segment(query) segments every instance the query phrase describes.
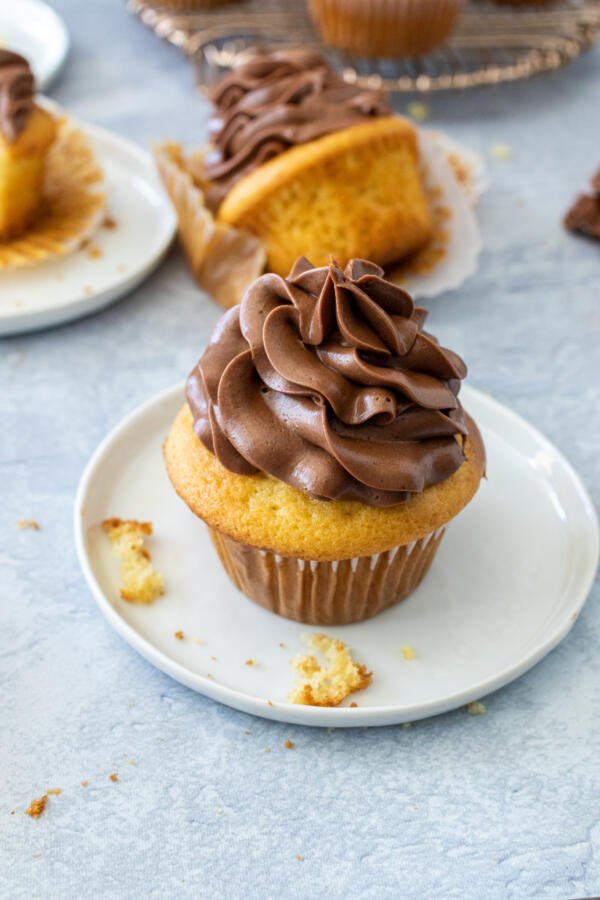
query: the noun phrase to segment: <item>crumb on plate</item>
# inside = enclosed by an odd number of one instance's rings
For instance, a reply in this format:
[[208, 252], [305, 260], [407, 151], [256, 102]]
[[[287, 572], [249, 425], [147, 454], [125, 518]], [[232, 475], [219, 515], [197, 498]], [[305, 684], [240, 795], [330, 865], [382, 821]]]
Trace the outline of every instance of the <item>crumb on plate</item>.
[[251, 667], [255, 665], [255, 663], [254, 659], [250, 658], [245, 661], [245, 665], [249, 667]]
[[353, 661], [348, 648], [342, 641], [329, 637], [321, 632], [301, 636], [305, 643], [312, 649], [323, 654], [328, 664], [322, 668], [313, 655], [297, 656], [291, 664], [298, 677], [295, 685], [289, 695], [289, 700], [294, 703], [306, 705], [336, 707], [352, 693], [366, 688], [372, 682], [372, 673], [363, 665]]
[[99, 259], [103, 257], [103, 251], [99, 246], [95, 245], [90, 245], [87, 250], [87, 254], [90, 259]]
[[179, 631], [174, 632], [174, 636], [177, 640], [181, 641], [183, 640], [185, 636], [183, 631], [181, 630], [177, 630]]
[[105, 229], [112, 230], [116, 229], [118, 225], [117, 220], [111, 216], [107, 214], [104, 218], [102, 225]]
[[148, 604], [164, 593], [165, 588], [163, 576], [152, 567], [150, 554], [144, 544], [146, 537], [153, 534], [152, 523], [114, 518], [103, 521], [102, 526], [111, 543], [114, 553], [121, 562], [121, 584], [120, 595], [122, 599], [135, 603]]
[[413, 648], [408, 644], [404, 644], [401, 649], [403, 659], [408, 661], [416, 659], [416, 654]]

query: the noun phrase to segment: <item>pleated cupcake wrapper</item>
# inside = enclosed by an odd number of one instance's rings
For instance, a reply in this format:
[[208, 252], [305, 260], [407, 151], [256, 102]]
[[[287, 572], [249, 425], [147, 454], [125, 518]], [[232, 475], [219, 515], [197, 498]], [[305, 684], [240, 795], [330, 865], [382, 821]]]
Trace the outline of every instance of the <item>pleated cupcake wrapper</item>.
[[463, 0], [310, 0], [310, 9], [318, 29], [325, 42], [343, 50], [366, 56], [412, 57], [422, 55], [444, 42], [451, 32], [457, 20]]
[[[266, 254], [263, 244], [258, 238], [244, 231], [216, 221], [206, 205], [203, 191], [192, 178], [190, 158], [185, 157], [180, 145], [172, 142], [164, 142], [154, 145], [154, 155], [161, 178], [174, 206], [178, 222], [178, 233], [192, 273], [198, 285], [223, 306], [228, 308], [240, 302], [247, 287], [265, 270]], [[201, 158], [201, 151], [196, 154], [196, 159]]]
[[41, 210], [31, 227], [20, 236], [0, 243], [0, 270], [6, 270], [40, 263], [50, 258], [61, 257], [81, 247], [99, 227], [105, 213], [104, 175], [95, 158], [87, 137], [67, 119], [59, 121], [59, 129], [55, 140], [48, 152]]
[[368, 619], [411, 594], [427, 574], [446, 528], [442, 527], [418, 540], [375, 555], [335, 561], [322, 561], [283, 556], [273, 552], [245, 545], [209, 527], [210, 536], [225, 570], [238, 589], [258, 604], [286, 618], [311, 625], [341, 625]]

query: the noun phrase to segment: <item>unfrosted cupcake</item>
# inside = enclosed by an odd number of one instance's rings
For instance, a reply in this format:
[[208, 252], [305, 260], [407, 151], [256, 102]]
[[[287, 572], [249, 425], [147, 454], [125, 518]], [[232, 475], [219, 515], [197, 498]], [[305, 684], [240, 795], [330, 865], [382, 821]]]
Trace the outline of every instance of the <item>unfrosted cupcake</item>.
[[456, 25], [464, 0], [308, 0], [311, 14], [324, 41], [334, 47], [355, 54], [373, 57], [414, 57], [426, 54], [445, 42]]
[[236, 586], [256, 602], [288, 618], [315, 624], [340, 624], [366, 619], [411, 593], [425, 576], [447, 525], [473, 497], [485, 469], [484, 449], [479, 432], [460, 404], [458, 392], [466, 371], [463, 361], [422, 329], [426, 314], [402, 289], [384, 280], [380, 267], [355, 259], [343, 270], [335, 264], [316, 269], [305, 259], [299, 259], [287, 279], [271, 274], [261, 276], [247, 291], [241, 304], [224, 314], [205, 353], [188, 378], [187, 402], [178, 415], [165, 444], [166, 469], [178, 494], [207, 525], [222, 562]]

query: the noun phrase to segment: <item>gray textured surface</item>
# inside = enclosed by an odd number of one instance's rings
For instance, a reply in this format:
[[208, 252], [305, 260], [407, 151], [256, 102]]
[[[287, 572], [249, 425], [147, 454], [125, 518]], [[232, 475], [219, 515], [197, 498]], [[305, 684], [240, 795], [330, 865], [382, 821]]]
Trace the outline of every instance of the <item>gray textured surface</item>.
[[[594, 593], [568, 639], [524, 678], [487, 699], [488, 714], [474, 719], [460, 710], [413, 727], [331, 732], [281, 726], [239, 714], [191, 693], [147, 665], [105, 625], [79, 573], [72, 542], [72, 499], [82, 467], [102, 436], [133, 406], [181, 377], [195, 360], [219, 313], [192, 285], [176, 250], [158, 273], [134, 295], [98, 316], [50, 332], [5, 341], [0, 349], [2, 639], [0, 881], [1, 897], [205, 897], [209, 898], [582, 897], [600, 893], [599, 590]], [[509, 161], [490, 160], [492, 187], [479, 208], [485, 243], [479, 273], [461, 289], [432, 303], [431, 328], [468, 360], [473, 382], [532, 420], [566, 453], [600, 501], [599, 408], [600, 348], [600, 247], [564, 234], [559, 221], [570, 198], [600, 162], [600, 52], [593, 52], [557, 75], [491, 90], [432, 99], [432, 122], [487, 155], [496, 142], [513, 147]], [[161, 44], [124, 13], [118, 0], [54, 0], [72, 30], [73, 48], [68, 67], [52, 93], [79, 115], [146, 144], [155, 136], [201, 139], [206, 108], [194, 94], [191, 72], [173, 48]], [[22, 814], [29, 800], [53, 785], [64, 789], [38, 822]], [[17, 530], [18, 518], [38, 518], [40, 532]], [[281, 746], [288, 736], [297, 744], [292, 752]]]

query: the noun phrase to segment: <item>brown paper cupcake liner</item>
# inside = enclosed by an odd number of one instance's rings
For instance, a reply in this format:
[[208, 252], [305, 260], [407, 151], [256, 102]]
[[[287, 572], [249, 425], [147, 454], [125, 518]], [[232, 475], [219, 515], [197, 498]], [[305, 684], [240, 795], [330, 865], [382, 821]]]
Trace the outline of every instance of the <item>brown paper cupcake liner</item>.
[[324, 41], [340, 49], [361, 55], [380, 57], [413, 57], [426, 54], [444, 42], [454, 28], [462, 6], [462, 0], [310, 0], [311, 13]]
[[190, 160], [184, 157], [181, 146], [172, 142], [164, 142], [154, 146], [154, 154], [161, 178], [174, 206], [177, 215], [179, 236], [190, 267], [197, 283], [218, 302], [227, 308], [239, 303], [246, 288], [265, 270], [266, 254], [262, 242], [252, 234], [215, 221], [205, 204], [204, 193], [194, 181], [190, 169]]
[[0, 243], [0, 270], [36, 264], [50, 258], [63, 256], [77, 249], [99, 226], [104, 214], [105, 204], [103, 173], [95, 158], [86, 136], [66, 119], [59, 122], [58, 135], [48, 154], [42, 208], [33, 225], [20, 237]]
[[245, 545], [209, 527], [210, 536], [225, 570], [237, 588], [256, 603], [283, 617], [307, 624], [322, 625], [343, 625], [368, 619], [405, 598], [415, 590], [428, 571], [446, 529], [442, 527], [418, 540], [375, 555], [335, 561], [308, 560], [282, 556], [274, 552]]

